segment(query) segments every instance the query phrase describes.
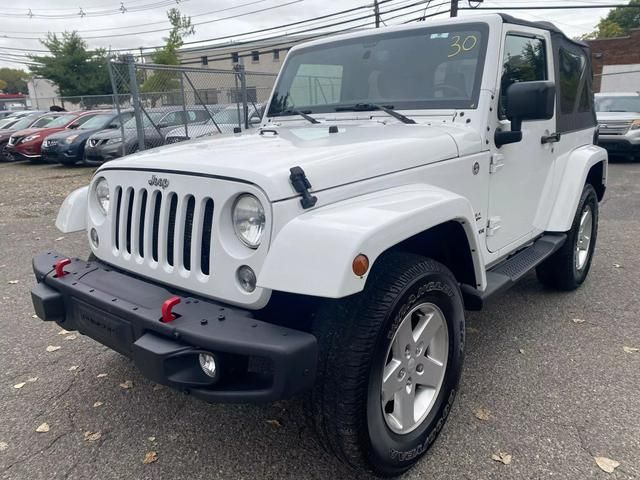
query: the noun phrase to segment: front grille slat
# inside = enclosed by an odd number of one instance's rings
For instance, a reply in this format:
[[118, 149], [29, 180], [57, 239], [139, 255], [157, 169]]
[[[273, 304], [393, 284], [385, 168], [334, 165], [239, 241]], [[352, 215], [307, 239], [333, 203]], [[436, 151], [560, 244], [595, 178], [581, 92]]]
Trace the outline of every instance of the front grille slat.
[[173, 193], [169, 195], [168, 201], [167, 224], [167, 229], [161, 229], [162, 232], [166, 232], [165, 242], [167, 246], [166, 257], [164, 257], [169, 265], [173, 267], [175, 264], [175, 242], [176, 220], [178, 201], [177, 195]]
[[211, 266], [211, 247], [213, 223], [214, 203], [212, 199], [208, 198], [205, 203], [202, 224], [202, 231], [199, 258], [200, 256], [200, 266], [201, 272], [205, 275], [209, 275]]
[[195, 199], [192, 195], [188, 195], [185, 208], [184, 227], [184, 232], [181, 238], [183, 238], [182, 259], [182, 263], [185, 269], [190, 271], [192, 263], [191, 260], [191, 253], [193, 242], [193, 231], [195, 207]]
[[[152, 226], [151, 229], [151, 234], [148, 238], [146, 251], [151, 251], [153, 261], [158, 262], [159, 227], [162, 198], [162, 194], [159, 190], [153, 193], [152, 201], [150, 203], [152, 210], [150, 213], [149, 218]], [[146, 231], [149, 231], [148, 227]]]
[[131, 255], [132, 251], [132, 244], [135, 244], [135, 240], [132, 239], [133, 235], [132, 230], [136, 229], [132, 228], [133, 222], [134, 205], [136, 198], [133, 189], [129, 189], [127, 193], [126, 210], [125, 214], [123, 216], [126, 218], [125, 229], [126, 252]]

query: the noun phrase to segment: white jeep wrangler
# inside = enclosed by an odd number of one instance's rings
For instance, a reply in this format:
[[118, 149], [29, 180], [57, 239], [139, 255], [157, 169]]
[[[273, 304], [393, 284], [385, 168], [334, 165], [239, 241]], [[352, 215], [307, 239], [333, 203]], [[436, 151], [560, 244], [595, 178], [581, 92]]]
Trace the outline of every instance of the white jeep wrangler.
[[88, 262], [48, 251], [33, 259], [38, 284], [31, 293], [38, 317], [84, 333], [130, 358], [146, 377], [212, 402], [269, 401], [304, 393], [307, 414], [326, 448], [353, 467], [387, 476], [408, 470], [432, 444], [450, 411], [460, 379], [465, 343], [465, 310], [479, 310], [491, 295], [504, 290], [533, 269], [546, 286], [568, 291], [579, 287], [588, 275], [596, 240], [599, 203], [606, 188], [607, 154], [593, 143], [596, 129], [588, 47], [567, 38], [550, 23], [533, 23], [495, 14], [359, 32], [307, 43], [289, 51], [258, 131], [194, 141], [132, 155], [99, 168], [89, 186], [69, 194], [56, 221], [62, 232], [85, 230], [93, 254]]

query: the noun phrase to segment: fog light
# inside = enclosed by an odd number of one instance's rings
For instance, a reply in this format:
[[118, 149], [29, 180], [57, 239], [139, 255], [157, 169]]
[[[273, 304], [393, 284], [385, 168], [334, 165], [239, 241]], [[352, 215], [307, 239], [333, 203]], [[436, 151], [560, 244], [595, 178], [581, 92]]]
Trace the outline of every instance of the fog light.
[[97, 232], [95, 228], [92, 228], [90, 231], [90, 239], [93, 246], [96, 250], [99, 246], [99, 237]]
[[216, 375], [216, 362], [214, 357], [210, 354], [204, 353], [199, 353], [199, 362], [202, 369], [205, 374], [210, 377], [214, 378]]
[[254, 272], [249, 266], [243, 265], [238, 269], [237, 274], [237, 279], [240, 286], [245, 291], [250, 293], [254, 291], [256, 287], [256, 276]]

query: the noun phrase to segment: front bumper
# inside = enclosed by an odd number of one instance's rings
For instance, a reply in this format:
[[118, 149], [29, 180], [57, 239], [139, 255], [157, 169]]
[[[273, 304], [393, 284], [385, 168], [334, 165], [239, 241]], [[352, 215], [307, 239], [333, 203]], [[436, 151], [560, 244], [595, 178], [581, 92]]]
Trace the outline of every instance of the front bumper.
[[[88, 143], [85, 147], [84, 158], [91, 161], [103, 162], [115, 159], [123, 156], [123, 149], [122, 143], [111, 145], [104, 144], [106, 145], [90, 146]], [[124, 148], [127, 151], [126, 145]]]
[[5, 155], [14, 160], [37, 160], [41, 159], [41, 152], [39, 146], [31, 145], [28, 144], [24, 145], [19, 144], [17, 145], [7, 145], [5, 152]]
[[[65, 276], [56, 277], [54, 264], [65, 256], [55, 252], [47, 252], [33, 258], [33, 266], [38, 284], [31, 293], [36, 313], [43, 321], [55, 321], [66, 330], [76, 330], [129, 357], [145, 376], [156, 382], [176, 388], [211, 402], [248, 402], [271, 401], [288, 397], [310, 388], [314, 384], [317, 358], [317, 340], [312, 334], [261, 321], [252, 317], [252, 312], [222, 305], [211, 301], [178, 295], [182, 301], [172, 310], [178, 317], [170, 323], [163, 323], [161, 309], [163, 302], [175, 295], [165, 288], [114, 270], [100, 262], [75, 259], [64, 268]], [[214, 378], [207, 377], [199, 367], [198, 355], [205, 352], [214, 354], [220, 374]]]
[[43, 158], [46, 162], [53, 163], [76, 161], [75, 162], [82, 160], [82, 150], [80, 145], [60, 143], [53, 146], [42, 146], [41, 153]]

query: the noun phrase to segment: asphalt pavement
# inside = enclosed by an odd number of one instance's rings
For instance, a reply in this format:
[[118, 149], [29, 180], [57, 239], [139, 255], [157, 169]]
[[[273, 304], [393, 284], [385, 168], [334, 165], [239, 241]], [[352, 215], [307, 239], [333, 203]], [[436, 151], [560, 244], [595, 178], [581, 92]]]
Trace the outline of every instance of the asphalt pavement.
[[[84, 233], [62, 234], [54, 228], [55, 214], [67, 193], [89, 181], [91, 169], [23, 164], [0, 164], [0, 433], [0, 479], [255, 479], [346, 479], [359, 477], [319, 449], [301, 414], [301, 401], [293, 400], [267, 405], [210, 405], [145, 380], [126, 358], [77, 333], [61, 334], [59, 326], [34, 318], [29, 292], [34, 283], [30, 260], [35, 253], [53, 249], [84, 258], [89, 254]], [[543, 289], [532, 274], [481, 312], [468, 315], [466, 360], [460, 392], [447, 424], [431, 451], [405, 479], [640, 479], [640, 353], [632, 349], [640, 347], [640, 163], [618, 161], [610, 166], [609, 189], [601, 206], [600, 227], [596, 254], [588, 281], [574, 293], [555, 293]], [[620, 463], [611, 475], [600, 469], [593, 457], [606, 457]], [[499, 451], [512, 456], [508, 465], [491, 459]]]

